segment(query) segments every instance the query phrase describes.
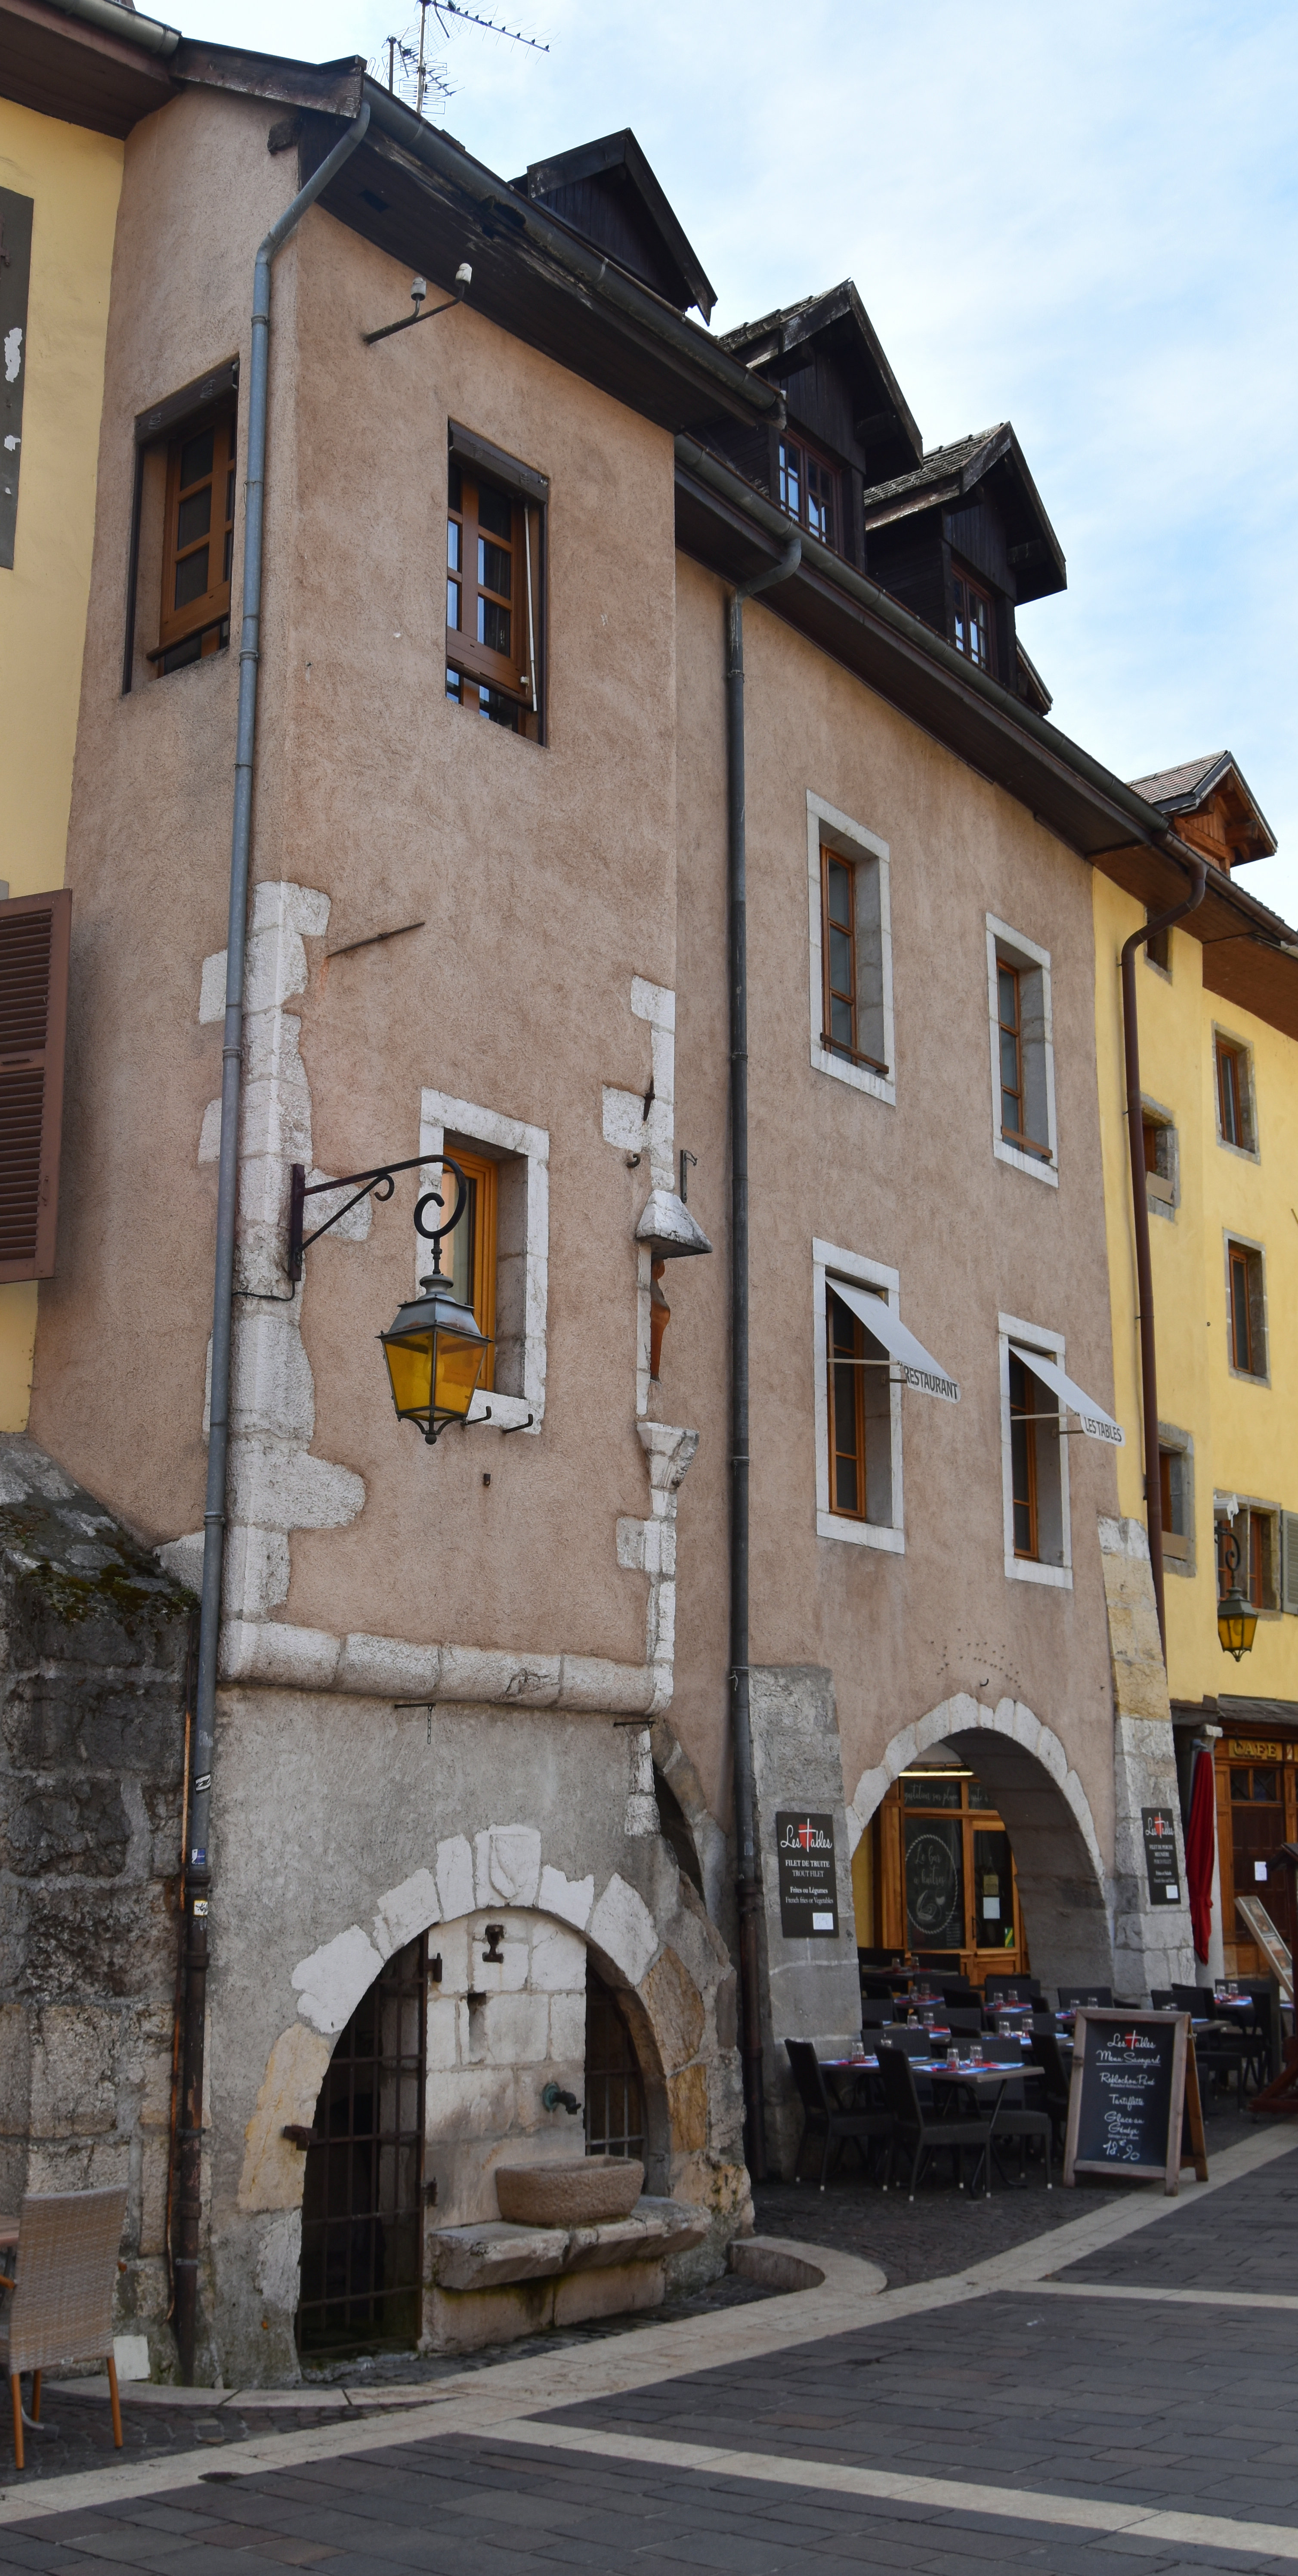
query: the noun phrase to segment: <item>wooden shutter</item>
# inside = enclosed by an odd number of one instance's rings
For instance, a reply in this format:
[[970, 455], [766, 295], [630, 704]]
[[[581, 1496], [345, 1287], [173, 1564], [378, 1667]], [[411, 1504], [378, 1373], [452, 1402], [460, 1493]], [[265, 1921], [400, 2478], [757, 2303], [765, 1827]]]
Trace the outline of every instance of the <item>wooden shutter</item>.
[[68, 983], [71, 895], [67, 890], [0, 902], [0, 1282], [46, 1278], [54, 1271]]
[[1286, 1511], [1280, 1515], [1282, 1539], [1282, 1607], [1288, 1613], [1298, 1613], [1298, 1513]]

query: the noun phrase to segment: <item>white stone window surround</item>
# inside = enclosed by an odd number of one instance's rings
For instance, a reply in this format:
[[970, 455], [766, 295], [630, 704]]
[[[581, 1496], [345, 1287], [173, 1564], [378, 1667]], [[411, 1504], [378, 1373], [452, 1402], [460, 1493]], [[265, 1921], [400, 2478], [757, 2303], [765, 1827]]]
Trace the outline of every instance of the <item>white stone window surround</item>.
[[893, 1518], [889, 1525], [853, 1520], [830, 1510], [830, 1443], [826, 1293], [835, 1276], [865, 1287], [885, 1291], [885, 1301], [894, 1313], [899, 1311], [900, 1274], [897, 1270], [816, 1238], [812, 1243], [813, 1273], [814, 1403], [816, 1475], [816, 1536], [900, 1555], [905, 1553], [902, 1469], [901, 1384], [890, 1384], [891, 1465]]
[[[1058, 1187], [1058, 1145], [1056, 1119], [1050, 953], [988, 912], [986, 921], [991, 1060], [993, 1153], [997, 1159], [1052, 1187]], [[997, 967], [998, 959], [1017, 967], [1030, 978], [1040, 975], [1040, 987], [1032, 1021], [1026, 1025], [1019, 1041], [1024, 1054], [1025, 1088], [1029, 1082], [1028, 1047], [1041, 1048], [1041, 1079], [1049, 1161], [1012, 1145], [1002, 1135]]]
[[998, 1314], [1005, 1571], [1008, 1579], [1071, 1590], [1073, 1586], [1069, 1484], [1069, 1446], [1062, 1432], [1058, 1443], [1061, 1562], [1053, 1563], [1016, 1557], [1014, 1550], [1009, 1365], [1011, 1340], [1029, 1354], [1034, 1349], [1065, 1366], [1065, 1337], [1053, 1331], [1003, 1313]]
[[[1224, 1150], [1254, 1164], [1260, 1163], [1260, 1135], [1253, 1047], [1233, 1031], [1214, 1021], [1211, 1027], [1212, 1052], [1211, 1071], [1215, 1134], [1218, 1145]], [[1242, 1058], [1246, 1074], [1247, 1094], [1246, 1112], [1252, 1141], [1247, 1144], [1232, 1143], [1223, 1133], [1221, 1118], [1221, 1099], [1218, 1048], [1219, 1041]]]
[[[442, 1154], [446, 1130], [502, 1154], [526, 1161], [524, 1277], [523, 1393], [519, 1396], [489, 1390], [476, 1393], [470, 1406], [469, 1422], [487, 1421], [502, 1432], [517, 1427], [539, 1435], [545, 1411], [548, 1284], [548, 1131], [427, 1087], [421, 1090], [420, 1152], [431, 1157]], [[428, 1248], [420, 1242], [416, 1259], [417, 1277], [427, 1272]], [[419, 1176], [422, 1187], [438, 1187], [439, 1167]]]
[[[888, 843], [808, 790], [807, 796], [810, 974], [810, 1059], [814, 1069], [895, 1107], [896, 1079], [890, 904], [890, 851]], [[883, 1031], [882, 1054], [888, 1069], [886, 1077], [836, 1054], [822, 1044], [824, 1020], [821, 863], [822, 844], [857, 864], [873, 859], [878, 901], [878, 973]], [[858, 938], [858, 973], [861, 952]]]

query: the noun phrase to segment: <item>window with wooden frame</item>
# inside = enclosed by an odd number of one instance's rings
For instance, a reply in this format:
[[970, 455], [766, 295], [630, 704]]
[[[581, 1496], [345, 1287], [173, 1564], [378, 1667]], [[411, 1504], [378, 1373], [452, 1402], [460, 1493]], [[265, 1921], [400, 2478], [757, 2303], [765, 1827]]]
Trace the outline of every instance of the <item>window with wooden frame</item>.
[[448, 470], [446, 653], [446, 696], [504, 729], [539, 740], [539, 647], [540, 511], [452, 453]]
[[184, 432], [170, 442], [167, 459], [159, 645], [151, 659], [159, 676], [228, 646], [235, 505], [236, 420], [232, 409], [203, 426]]
[[840, 469], [800, 436], [785, 435], [779, 443], [779, 504], [790, 518], [829, 547], [839, 549], [840, 492]]
[[1165, 1558], [1186, 1561], [1191, 1557], [1191, 1526], [1189, 1460], [1185, 1451], [1160, 1444], [1159, 1455], [1160, 1496], [1163, 1550]]
[[1241, 1151], [1255, 1154], [1256, 1145], [1249, 1050], [1218, 1034], [1215, 1040], [1216, 1081], [1218, 1124], [1221, 1141]]
[[[861, 905], [858, 877], [863, 864], [821, 845], [823, 1001], [822, 1043], [834, 1053], [886, 1076], [890, 1068], [863, 1043], [863, 1021], [875, 1022], [881, 1017], [880, 998], [861, 990], [860, 966], [877, 967], [877, 938], [871, 958], [858, 958], [858, 929]], [[877, 878], [877, 863], [867, 862], [863, 871], [873, 880]]]
[[953, 568], [952, 579], [953, 640], [957, 649], [979, 667], [995, 675], [994, 619], [991, 595], [962, 568]]
[[1038, 1388], [1020, 1359], [1011, 1353], [1009, 1364], [1010, 1400], [1010, 1441], [1014, 1552], [1017, 1557], [1035, 1561], [1039, 1556], [1038, 1534], [1037, 1449], [1033, 1416], [1037, 1409]]
[[69, 966], [71, 893], [62, 891], [0, 901], [0, 1283], [47, 1278], [54, 1273]]
[[1176, 1131], [1172, 1123], [1150, 1109], [1143, 1112], [1142, 1129], [1147, 1201], [1169, 1215], [1176, 1206]]
[[1227, 1241], [1229, 1347], [1230, 1365], [1235, 1373], [1263, 1379], [1268, 1375], [1263, 1258], [1260, 1248], [1235, 1241]]
[[1225, 1551], [1218, 1546], [1217, 1578], [1219, 1598], [1236, 1584], [1258, 1612], [1279, 1612], [1283, 1602], [1280, 1513], [1261, 1504], [1242, 1503], [1229, 1527], [1238, 1548], [1240, 1562], [1234, 1571], [1223, 1560]]
[[[497, 1163], [449, 1137], [444, 1147], [463, 1172], [468, 1198], [462, 1217], [442, 1246], [443, 1266], [449, 1273], [455, 1298], [470, 1307], [480, 1330], [490, 1345], [480, 1382], [483, 1389], [494, 1387], [496, 1347], [497, 1237], [499, 1177]], [[447, 1214], [454, 1205], [454, 1174], [447, 1174]]]
[[1025, 974], [1019, 966], [997, 957], [997, 983], [1001, 1128], [1003, 1139], [1020, 1150], [1049, 1160], [1050, 1148], [1043, 1136], [1031, 1132], [1041, 1105], [1029, 1099], [1028, 1033], [1025, 1026]]
[[883, 1528], [891, 1526], [893, 1515], [891, 1369], [886, 1351], [828, 1282], [826, 1286], [826, 1338], [828, 1370], [829, 1467], [829, 1507], [832, 1514]]

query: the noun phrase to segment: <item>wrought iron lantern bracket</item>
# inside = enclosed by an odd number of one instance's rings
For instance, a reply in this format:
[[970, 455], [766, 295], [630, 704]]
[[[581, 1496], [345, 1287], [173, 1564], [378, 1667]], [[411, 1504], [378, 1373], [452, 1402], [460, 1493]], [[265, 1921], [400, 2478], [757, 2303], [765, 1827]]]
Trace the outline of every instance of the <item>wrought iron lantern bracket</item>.
[[[356, 1172], [330, 1180], [308, 1185], [304, 1167], [295, 1163], [291, 1168], [289, 1219], [288, 1275], [295, 1285], [302, 1279], [304, 1252], [371, 1194], [386, 1203], [393, 1196], [396, 1176], [408, 1170], [438, 1167], [454, 1173], [458, 1192], [454, 1211], [444, 1225], [429, 1227], [423, 1220], [427, 1207], [445, 1207], [441, 1193], [432, 1190], [418, 1200], [414, 1213], [415, 1229], [434, 1246], [434, 1272], [440, 1274], [440, 1241], [454, 1230], [462, 1217], [468, 1194], [464, 1173], [450, 1156], [429, 1154]], [[304, 1231], [306, 1197], [335, 1193], [354, 1187], [354, 1195], [308, 1235]]]

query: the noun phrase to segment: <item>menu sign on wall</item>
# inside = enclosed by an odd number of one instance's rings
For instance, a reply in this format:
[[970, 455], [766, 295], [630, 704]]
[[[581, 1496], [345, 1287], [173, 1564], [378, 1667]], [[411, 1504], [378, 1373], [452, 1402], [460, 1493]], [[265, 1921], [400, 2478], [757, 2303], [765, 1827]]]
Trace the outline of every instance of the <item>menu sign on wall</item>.
[[[1200, 2180], [1208, 2177], [1197, 2075], [1188, 2014], [1086, 2010], [1077, 2010], [1064, 2171], [1065, 2184], [1072, 2184], [1078, 2172], [1115, 2172], [1134, 2177], [1163, 2178], [1166, 2192], [1176, 2194], [1182, 2161], [1192, 2160]], [[1185, 2126], [1191, 2143], [1188, 2159], [1182, 2143]]]
[[1181, 1891], [1174, 1822], [1171, 1811], [1159, 1808], [1141, 1808], [1142, 1830], [1148, 1889], [1151, 1902], [1181, 1902]]
[[782, 1934], [787, 1938], [838, 1937], [838, 1911], [833, 1818], [831, 1813], [783, 1812], [776, 1814], [776, 1845]]

